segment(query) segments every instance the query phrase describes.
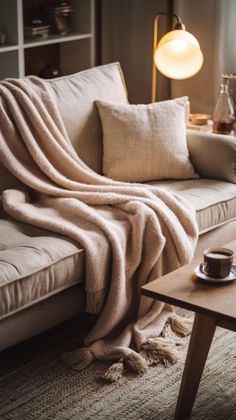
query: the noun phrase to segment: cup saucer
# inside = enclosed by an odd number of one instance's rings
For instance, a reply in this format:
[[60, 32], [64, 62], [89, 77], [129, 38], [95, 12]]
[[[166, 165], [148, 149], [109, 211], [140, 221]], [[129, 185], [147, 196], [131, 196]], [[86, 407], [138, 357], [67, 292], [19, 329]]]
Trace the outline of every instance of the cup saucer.
[[200, 270], [200, 266], [195, 267], [194, 272], [197, 276], [200, 279], [205, 281], [209, 283], [217, 283], [217, 284], [221, 283], [225, 283], [230, 282], [234, 280], [236, 280], [236, 265], [233, 265], [230, 272], [229, 276], [228, 276], [224, 278], [216, 278], [210, 277], [206, 275]]

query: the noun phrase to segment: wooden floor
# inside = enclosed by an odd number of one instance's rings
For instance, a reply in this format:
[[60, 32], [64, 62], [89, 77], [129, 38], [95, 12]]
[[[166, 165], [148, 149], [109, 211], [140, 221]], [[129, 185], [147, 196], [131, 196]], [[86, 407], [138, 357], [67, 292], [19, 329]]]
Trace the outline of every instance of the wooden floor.
[[73, 341], [78, 340], [79, 345], [82, 345], [84, 336], [86, 332], [91, 327], [94, 322], [94, 317], [90, 316], [82, 317], [80, 316], [57, 326], [46, 332], [21, 343], [4, 351], [0, 352], [0, 377], [26, 364], [31, 361], [33, 361], [59, 348], [62, 352], [64, 347], [67, 350], [73, 349]]

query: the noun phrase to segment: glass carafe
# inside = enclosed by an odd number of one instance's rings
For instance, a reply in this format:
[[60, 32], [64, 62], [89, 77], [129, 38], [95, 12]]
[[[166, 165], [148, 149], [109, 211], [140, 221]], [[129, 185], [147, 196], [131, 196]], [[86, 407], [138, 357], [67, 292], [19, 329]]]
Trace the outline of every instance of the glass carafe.
[[232, 132], [235, 119], [234, 112], [234, 104], [229, 92], [228, 81], [227, 77], [223, 76], [219, 94], [214, 110], [213, 115], [213, 132], [220, 134], [229, 134]]

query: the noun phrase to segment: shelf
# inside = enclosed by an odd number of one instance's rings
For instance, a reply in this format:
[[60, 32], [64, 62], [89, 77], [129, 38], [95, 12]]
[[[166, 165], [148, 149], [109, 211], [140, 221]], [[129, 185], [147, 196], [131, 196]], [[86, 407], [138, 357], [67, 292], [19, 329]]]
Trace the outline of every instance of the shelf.
[[0, 0], [0, 28], [5, 34], [6, 38], [6, 42], [4, 45], [0, 45], [0, 50], [4, 52], [13, 51], [15, 50], [10, 47], [18, 46], [19, 41], [18, 37], [17, 4], [18, 0]]
[[92, 33], [84, 33], [82, 34], [76, 33], [64, 36], [58, 35], [50, 35], [46, 38], [41, 38], [43, 39], [38, 38], [34, 40], [31, 40], [25, 41], [24, 45], [24, 49], [29, 48], [37, 47], [47, 45], [72, 41], [80, 40], [84, 39], [88, 39], [92, 37]]
[[9, 51], [5, 51], [4, 55], [5, 56], [1, 58], [0, 73], [0, 79], [11, 78], [19, 77], [18, 76], [19, 69], [18, 67], [19, 63], [18, 62], [18, 51], [10, 50], [12, 51], [7, 50]]
[[19, 49], [18, 45], [4, 45], [6, 46], [1, 46], [0, 49], [0, 53], [8, 52], [11, 51], [15, 51]]
[[[58, 33], [56, 28], [50, 30], [56, 34], [50, 34], [47, 38], [39, 37], [32, 39], [24, 38], [24, 27], [30, 26], [34, 20], [39, 19], [44, 21], [46, 8], [55, 5], [55, 0], [0, 0], [0, 28], [6, 35], [6, 43], [0, 46], [0, 80], [9, 77], [24, 77], [25, 75], [34, 74], [43, 77], [47, 77], [47, 67], [49, 70], [48, 74], [52, 77], [56, 72], [50, 72], [50, 69], [57, 69], [60, 74], [65, 75], [89, 68], [94, 66], [95, 62], [95, 0], [70, 0], [73, 10], [68, 21], [68, 34], [64, 36]], [[51, 26], [54, 27], [52, 22]]]

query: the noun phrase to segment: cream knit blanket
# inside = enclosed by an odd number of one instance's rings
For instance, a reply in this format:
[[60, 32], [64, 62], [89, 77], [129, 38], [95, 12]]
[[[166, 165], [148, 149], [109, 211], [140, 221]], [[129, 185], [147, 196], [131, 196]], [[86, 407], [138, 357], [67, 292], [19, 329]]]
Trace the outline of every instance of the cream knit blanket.
[[[167, 320], [172, 318], [172, 326], [186, 333], [190, 331], [174, 314], [173, 307], [141, 296], [140, 291], [141, 286], [191, 260], [197, 240], [197, 229], [194, 210], [180, 197], [164, 189], [145, 185], [117, 182], [99, 175], [86, 166], [73, 149], [56, 106], [46, 83], [34, 76], [21, 80], [10, 79], [0, 83], [0, 94], [2, 99], [0, 107], [0, 161], [24, 184], [24, 188], [3, 191], [2, 201], [5, 211], [15, 219], [67, 236], [78, 242], [85, 250], [85, 287], [87, 295], [87, 312], [98, 314], [97, 321], [85, 339], [85, 347], [65, 355], [64, 359], [77, 369], [82, 369], [94, 359], [118, 359], [105, 375], [107, 379], [113, 380], [118, 378], [127, 364], [139, 372], [144, 371], [148, 365], [164, 359], [174, 362], [178, 359], [173, 338], [160, 338]], [[74, 118], [80, 118], [76, 114], [76, 108]]]

